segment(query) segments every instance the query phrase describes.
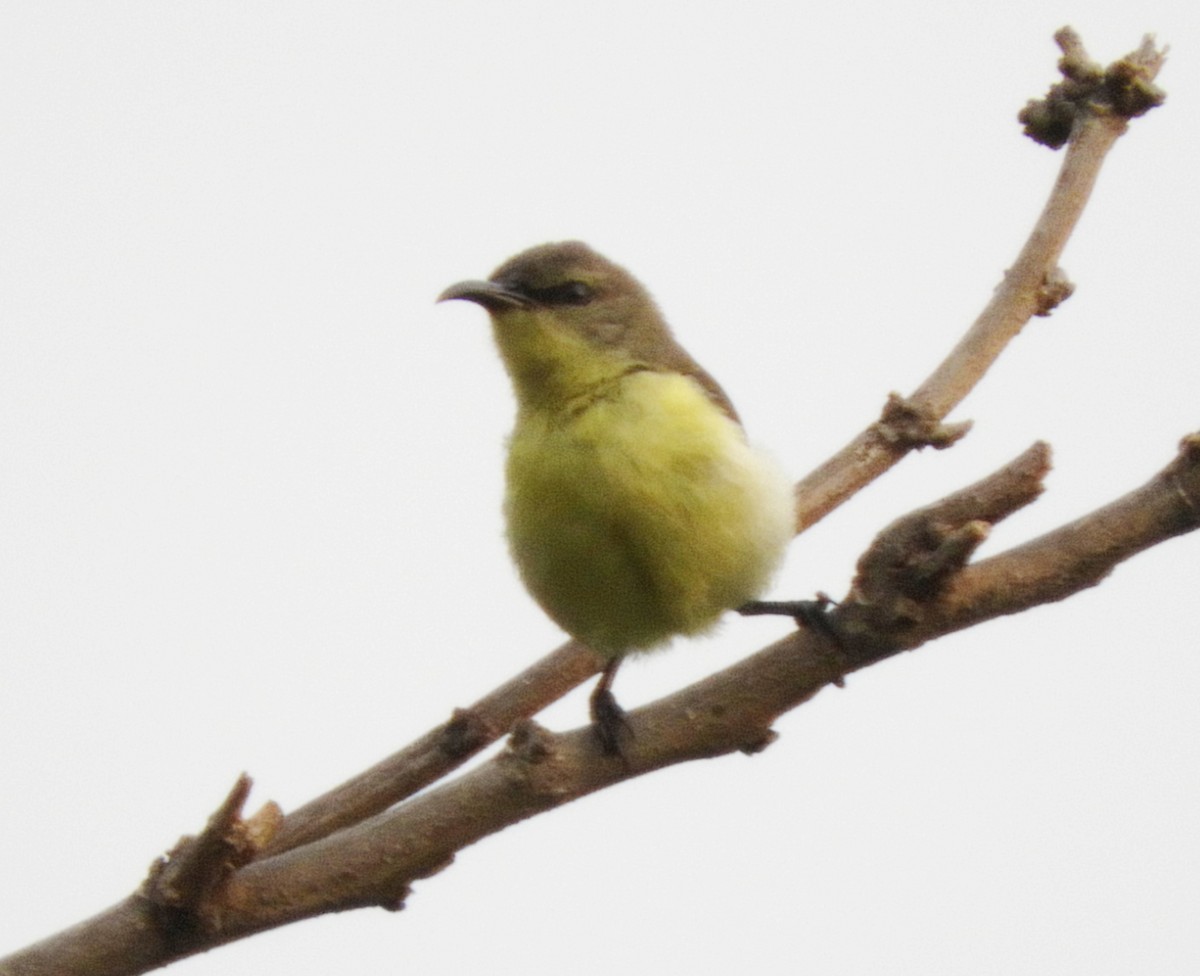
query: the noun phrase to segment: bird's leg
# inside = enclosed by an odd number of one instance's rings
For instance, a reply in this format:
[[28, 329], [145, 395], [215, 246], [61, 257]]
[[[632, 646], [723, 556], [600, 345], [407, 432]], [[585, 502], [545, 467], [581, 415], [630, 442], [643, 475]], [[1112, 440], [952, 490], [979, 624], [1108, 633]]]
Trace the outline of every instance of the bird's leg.
[[737, 608], [738, 613], [745, 616], [758, 615], [780, 615], [789, 616], [796, 620], [797, 624], [826, 637], [837, 645], [842, 646], [844, 642], [828, 616], [828, 608], [837, 602], [823, 593], [818, 593], [816, 598], [811, 600], [779, 601], [751, 601]]
[[620, 744], [623, 737], [632, 735], [632, 731], [625, 716], [625, 712], [617, 702], [611, 688], [614, 678], [622, 659], [618, 657], [610, 660], [603, 670], [599, 681], [590, 698], [590, 713], [595, 731], [603, 752], [610, 756], [617, 756], [621, 754]]
[[[837, 605], [835, 601], [824, 593], [818, 593], [816, 598], [811, 600], [781, 601], [751, 601], [737, 608], [738, 613], [745, 616], [760, 615], [782, 615], [792, 617], [798, 625], [824, 637], [836, 648], [838, 657], [843, 659], [846, 645], [841, 634], [829, 616], [829, 607]], [[833, 682], [840, 688], [844, 684], [840, 677]]]

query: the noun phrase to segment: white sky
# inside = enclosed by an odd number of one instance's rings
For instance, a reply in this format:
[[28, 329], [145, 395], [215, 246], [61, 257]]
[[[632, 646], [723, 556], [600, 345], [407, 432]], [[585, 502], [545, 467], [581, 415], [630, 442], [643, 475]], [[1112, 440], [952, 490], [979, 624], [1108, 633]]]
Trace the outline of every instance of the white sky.
[[[202, 823], [242, 769], [257, 779], [252, 807], [271, 797], [291, 809], [407, 742], [556, 645], [561, 638], [516, 582], [500, 533], [501, 452], [512, 403], [480, 309], [433, 305], [440, 289], [546, 239], [583, 238], [646, 280], [689, 348], [722, 379], [754, 435], [800, 476], [875, 417], [889, 390], [911, 391], [985, 302], [1042, 204], [1060, 158], [1020, 137], [1014, 113], [1054, 81], [1052, 30], [1069, 21], [1106, 63], [1154, 31], [1174, 52], [1161, 78], [1170, 99], [1118, 144], [1064, 263], [1079, 291], [1051, 320], [1036, 320], [958, 413], [977, 427], [953, 452], [915, 456], [795, 544], [775, 596], [844, 591], [861, 548], [891, 518], [978, 478], [1042, 437], [1056, 448], [1048, 494], [997, 531], [991, 552], [1077, 516], [1148, 479], [1197, 425], [1200, 10], [1194, 2], [813, 3], [8, 3], [0, 11], [0, 562], [0, 782], [4, 783], [2, 952], [89, 916], [132, 890], [156, 854]], [[878, 974], [1191, 974], [1200, 970], [1200, 670], [1193, 607], [1200, 536], [1137, 557], [1097, 591], [945, 640], [860, 674], [779, 722], [782, 739], [765, 754], [677, 768], [587, 799], [485, 841], [416, 889], [404, 914], [365, 911], [303, 923], [175, 965], [179, 974], [395, 972]], [[720, 635], [629, 666], [617, 687], [627, 706], [650, 700], [735, 659], [787, 630], [781, 621], [730, 621]], [[541, 716], [554, 729], [584, 722], [583, 691]]]

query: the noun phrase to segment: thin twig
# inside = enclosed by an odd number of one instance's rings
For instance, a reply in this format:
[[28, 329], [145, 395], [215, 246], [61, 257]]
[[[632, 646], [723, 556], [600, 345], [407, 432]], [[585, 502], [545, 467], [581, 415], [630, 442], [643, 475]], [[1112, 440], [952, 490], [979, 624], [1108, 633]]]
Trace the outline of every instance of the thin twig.
[[[1151, 84], [1166, 56], [1146, 38], [1141, 47], [1099, 74], [1098, 84], [1110, 103], [1100, 103], [1095, 88], [1073, 91], [1070, 142], [1057, 179], [1037, 223], [1012, 266], [982, 312], [949, 354], [909, 398], [893, 398], [890, 408], [901, 402], [932, 431], [946, 430], [940, 424], [970, 392], [1007, 346], [1033, 316], [1044, 316], [1071, 292], [1057, 264], [1095, 185], [1103, 161], [1131, 118], [1162, 102], [1162, 96]], [[885, 409], [885, 415], [796, 485], [798, 533], [804, 531], [888, 470], [914, 448], [930, 443], [943, 447], [942, 441], [895, 435], [895, 426]], [[1064, 51], [1063, 73], [1076, 69], [1086, 55], [1076, 34], [1065, 28], [1055, 36]], [[1138, 100], [1126, 94], [1131, 89], [1144, 95]]]
[[448, 774], [514, 727], [518, 722], [533, 715], [597, 673], [602, 664], [593, 651], [575, 641], [567, 642], [468, 708], [457, 710], [450, 720], [374, 766], [287, 815], [264, 855], [275, 855], [310, 842], [368, 818], [405, 799]]

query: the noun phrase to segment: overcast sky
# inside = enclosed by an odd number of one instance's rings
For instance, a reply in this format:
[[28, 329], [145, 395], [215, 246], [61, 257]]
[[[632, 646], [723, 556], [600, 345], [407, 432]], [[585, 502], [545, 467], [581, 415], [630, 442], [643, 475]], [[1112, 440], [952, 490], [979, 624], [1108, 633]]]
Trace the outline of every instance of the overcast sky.
[[[252, 808], [270, 798], [291, 809], [406, 743], [554, 647], [563, 637], [522, 590], [505, 552], [500, 514], [502, 450], [513, 402], [478, 307], [433, 305], [440, 289], [545, 240], [583, 238], [646, 281], [691, 352], [722, 380], [753, 435], [799, 478], [876, 417], [889, 391], [911, 392], [986, 302], [1043, 203], [1061, 157], [1021, 137], [1015, 113], [1055, 81], [1053, 30], [1070, 22], [1105, 63], [1154, 32], [1173, 52], [1160, 79], [1169, 99], [1118, 143], [1063, 263], [1078, 291], [1052, 318], [1035, 320], [954, 416], [976, 426], [953, 451], [915, 455], [794, 544], [773, 596], [844, 592], [861, 549], [892, 518], [981, 477], [1041, 438], [1056, 452], [1046, 495], [993, 534], [992, 553], [1074, 518], [1149, 479], [1197, 424], [1200, 365], [1200, 10], [1193, 0], [837, 3], [264, 3], [44, 2], [0, 6], [0, 762], [2, 790], [0, 955], [93, 914], [132, 891], [155, 856], [202, 823], [243, 769], [256, 779]], [[1199, 534], [1138, 556], [1095, 591], [964, 633], [857, 674], [779, 722], [780, 740], [764, 753], [667, 770], [552, 812], [465, 850], [451, 869], [417, 885], [405, 912], [362, 911], [291, 926], [175, 965], [177, 974], [343, 973], [708, 974], [1192, 974], [1200, 970], [1200, 661], [1195, 634]], [[780, 620], [728, 620], [720, 633], [629, 665], [617, 685], [626, 706], [651, 700], [737, 659], [788, 630]], [[583, 690], [539, 716], [555, 730], [585, 721]]]

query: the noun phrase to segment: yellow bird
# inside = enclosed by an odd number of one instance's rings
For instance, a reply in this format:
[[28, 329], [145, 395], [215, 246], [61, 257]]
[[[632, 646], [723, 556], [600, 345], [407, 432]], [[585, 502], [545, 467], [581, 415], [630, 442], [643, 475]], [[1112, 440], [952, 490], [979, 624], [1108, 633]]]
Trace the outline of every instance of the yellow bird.
[[769, 585], [795, 529], [793, 485], [767, 456], [749, 445], [735, 410], [721, 387], [676, 341], [653, 299], [633, 276], [580, 241], [536, 246], [506, 261], [487, 279], [455, 283], [438, 298], [472, 301], [489, 311], [494, 337], [516, 394], [517, 414], [507, 453], [505, 510], [509, 547], [523, 582], [539, 605], [559, 626], [609, 660], [591, 700], [591, 714], [604, 752], [618, 754], [625, 721], [610, 688], [618, 665], [626, 655], [656, 649], [677, 635], [695, 635], [711, 629], [723, 613], [753, 600]]

